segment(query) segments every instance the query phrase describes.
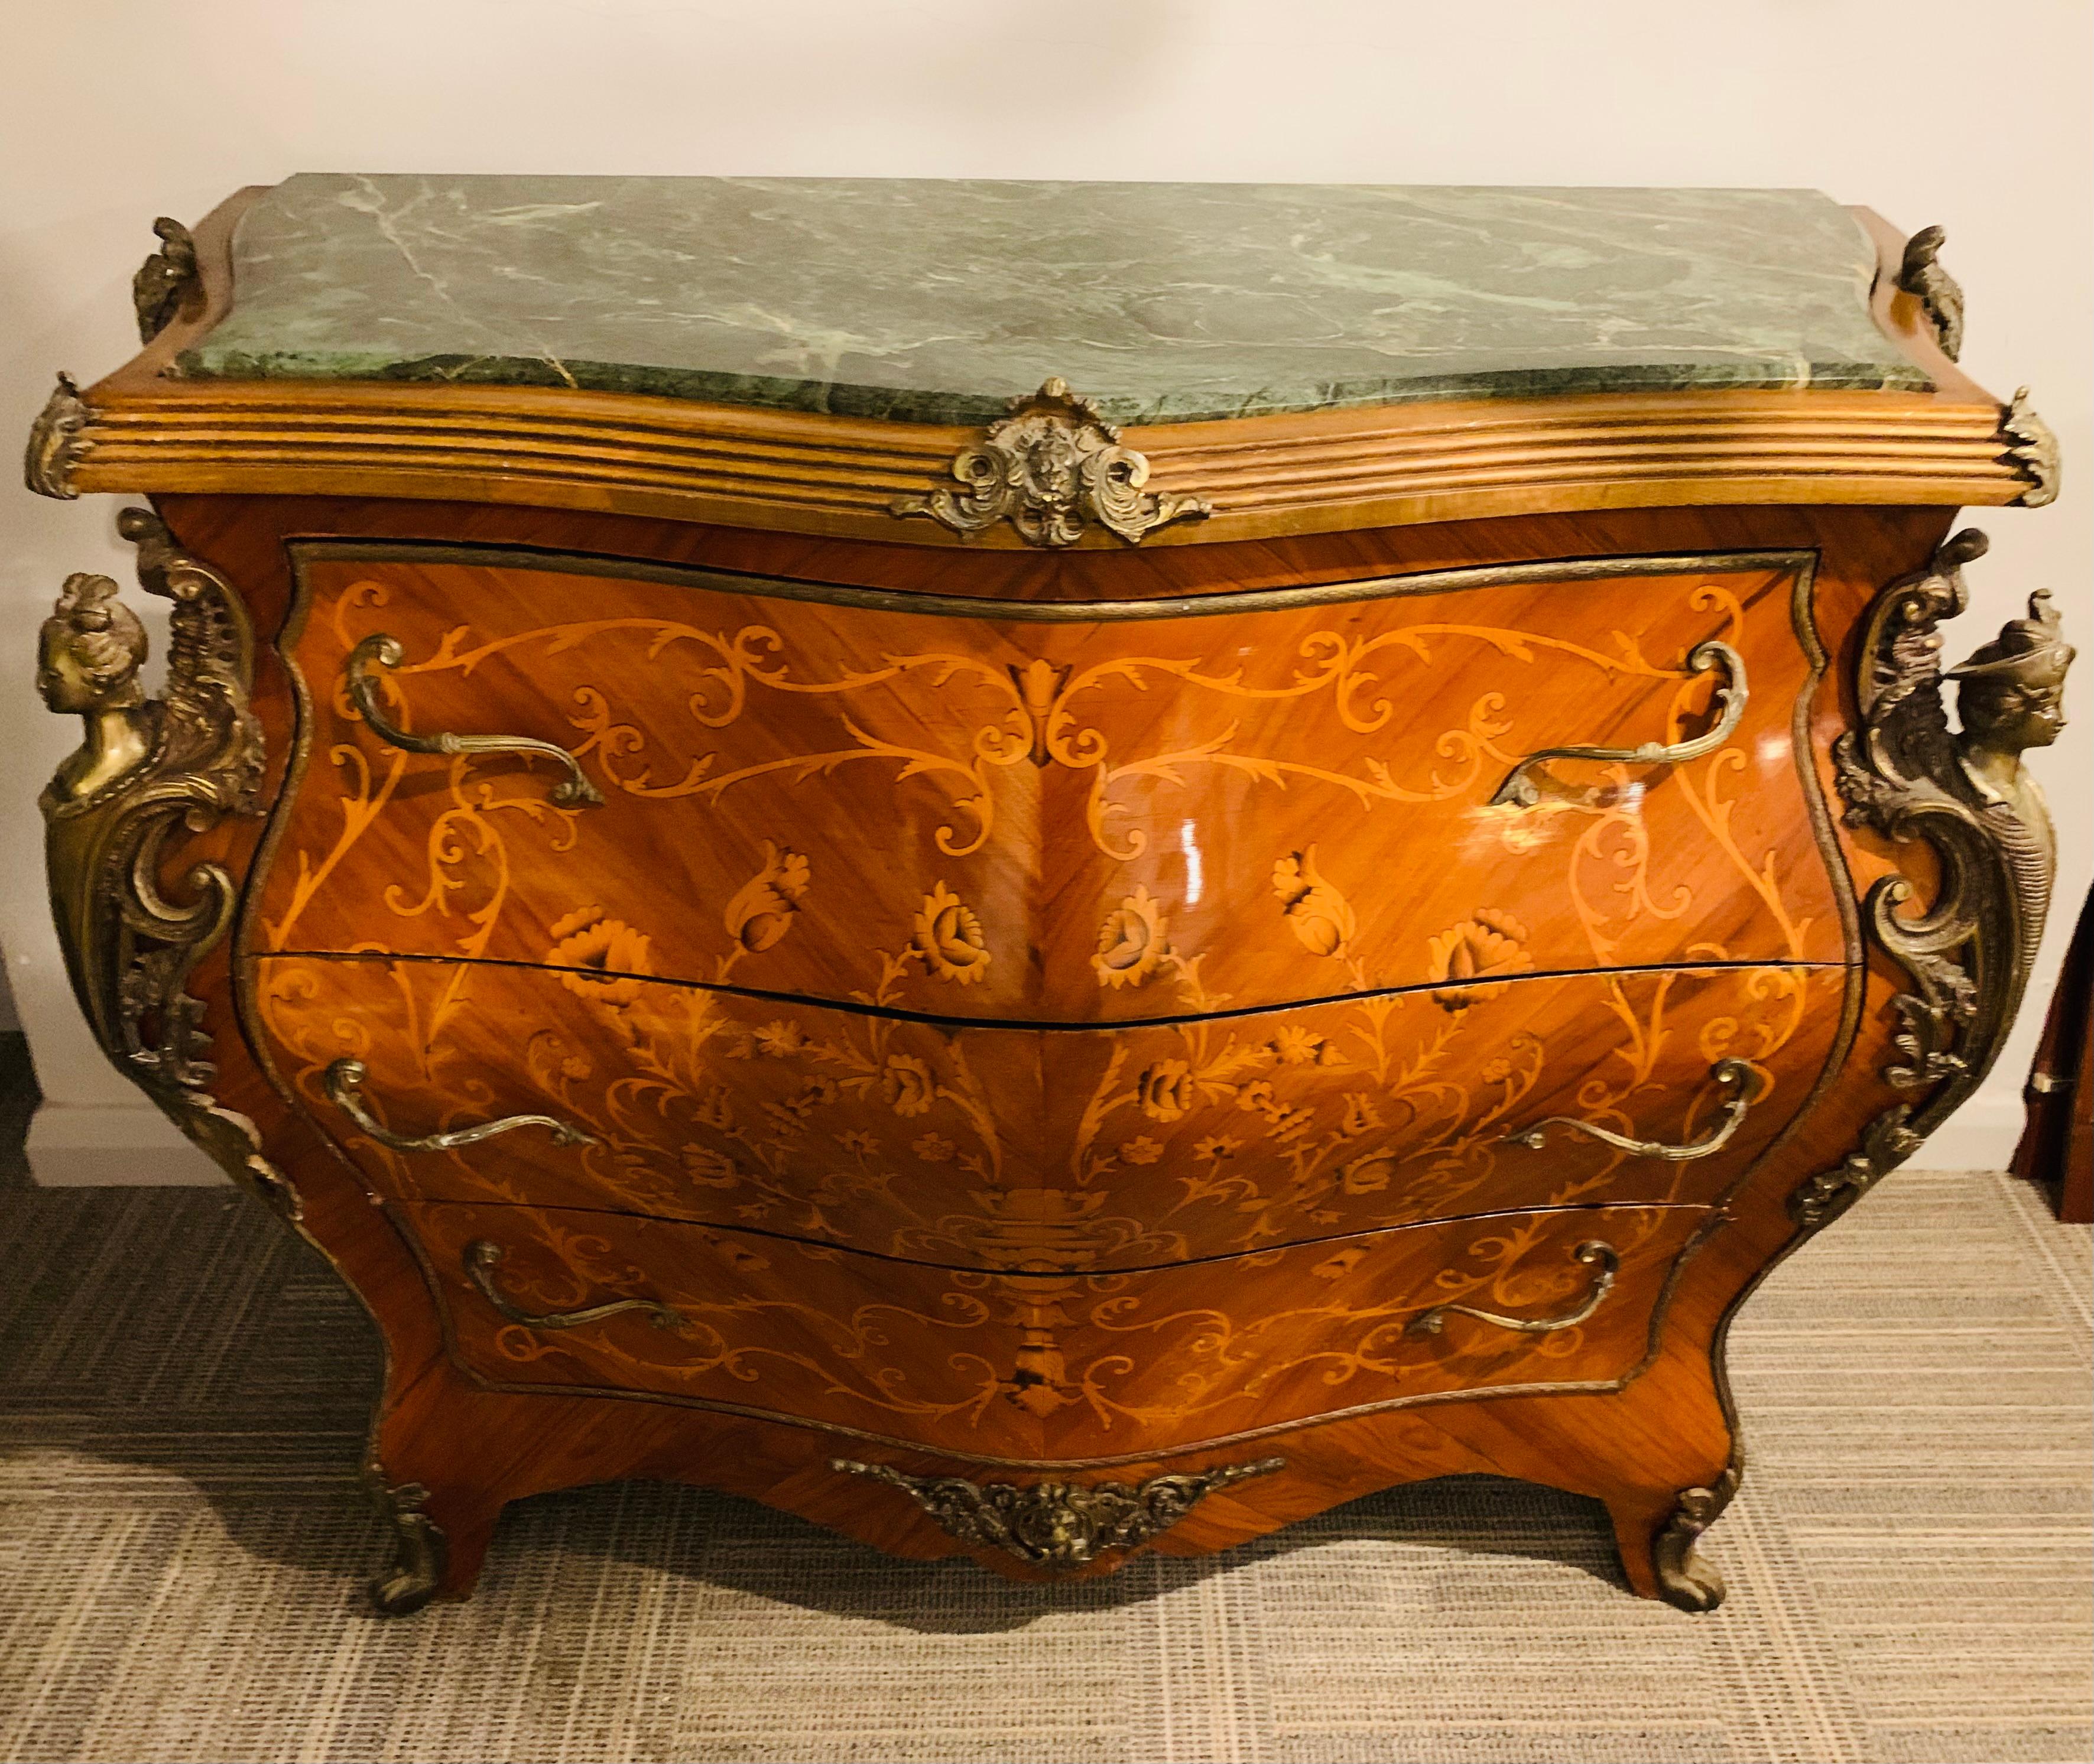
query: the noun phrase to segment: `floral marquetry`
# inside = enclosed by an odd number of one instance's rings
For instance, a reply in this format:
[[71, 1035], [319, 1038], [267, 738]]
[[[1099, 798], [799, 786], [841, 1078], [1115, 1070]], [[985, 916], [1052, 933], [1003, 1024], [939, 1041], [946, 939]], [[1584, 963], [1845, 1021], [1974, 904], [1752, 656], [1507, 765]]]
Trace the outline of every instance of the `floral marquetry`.
[[1530, 936], [1525, 925], [1512, 915], [1490, 908], [1479, 908], [1475, 915], [1430, 939], [1431, 962], [1428, 971], [1433, 981], [1441, 983], [1435, 1001], [1450, 1012], [1462, 1010], [1497, 989], [1485, 982], [1532, 971], [1535, 962], [1525, 947]]
[[1318, 873], [1315, 845], [1304, 851], [1292, 853], [1275, 862], [1272, 884], [1296, 936], [1310, 953], [1319, 957], [1337, 958], [1345, 954], [1358, 928], [1352, 905]]
[[1101, 926], [1093, 962], [1101, 984], [1107, 987], [1139, 986], [1171, 958], [1166, 926], [1160, 906], [1145, 887], [1139, 887], [1108, 914]]
[[756, 955], [772, 948], [786, 936], [808, 890], [810, 880], [810, 862], [804, 855], [766, 842], [762, 869], [729, 900], [723, 918], [727, 932], [741, 952]]
[[985, 932], [978, 914], [956, 897], [941, 880], [924, 898], [913, 920], [910, 951], [935, 977], [966, 987], [983, 977], [992, 959]]
[[[1704, 1225], [1699, 1209], [1656, 1207], [1519, 1215], [1379, 1234], [1333, 1254], [1327, 1246], [1269, 1253], [1227, 1264], [1219, 1283], [1192, 1267], [1084, 1278], [1017, 1273], [980, 1275], [888, 1262], [690, 1225], [522, 1208], [436, 1205], [410, 1207], [406, 1215], [437, 1276], [462, 1362], [486, 1383], [527, 1390], [609, 1385], [697, 1403], [724, 1402], [788, 1414], [811, 1411], [903, 1443], [1025, 1457], [1107, 1453], [1138, 1434], [1155, 1449], [1226, 1440], [1271, 1421], [1403, 1407], [1456, 1389], [1551, 1385], [1591, 1393], [1620, 1388], [1641, 1374], [1664, 1304], [1666, 1274]], [[1603, 1299], [1576, 1326], [1538, 1333], [1514, 1325], [1582, 1308], [1595, 1284], [1573, 1247], [1601, 1230], [1620, 1269]], [[489, 1241], [501, 1247], [504, 1304], [550, 1319], [553, 1327], [519, 1325], [473, 1280], [470, 1250]], [[1462, 1305], [1505, 1316], [1503, 1325], [1453, 1316], [1437, 1332], [1413, 1325]], [[563, 1328], [560, 1313], [602, 1308], [604, 1322]], [[657, 1327], [648, 1312], [669, 1310], [677, 1327]]]
[[[1696, 969], [1640, 975], [1516, 978], [1475, 988], [1458, 1013], [1436, 990], [1241, 1016], [1077, 1032], [980, 1028], [957, 1040], [940, 1025], [730, 995], [629, 975], [282, 957], [261, 964], [257, 997], [278, 1065], [379, 1189], [406, 1198], [467, 1200], [501, 1194], [779, 1231], [883, 1253], [981, 1267], [1123, 1267], [1493, 1210], [1523, 1199], [1707, 1205], [1719, 1200], [1805, 1097], [1827, 1055], [1841, 979], [1836, 971]], [[468, 1118], [544, 1114], [588, 1132], [590, 1144], [524, 1143], [406, 1158], [360, 1135], [324, 1094], [325, 1070], [345, 1057], [365, 1062], [367, 1093], [392, 1117], [452, 1126]], [[1531, 1152], [1514, 1137], [1541, 1120], [1565, 1116], [1641, 1141], [1691, 1143], [1713, 1128], [1732, 1093], [1710, 1075], [1725, 1058], [1743, 1058], [1763, 1080], [1727, 1144], [1685, 1164], [1634, 1158], [1592, 1139]], [[576, 936], [610, 943], [623, 929], [595, 923]]]
[[[1649, 963], [1688, 949], [1722, 961], [1843, 959], [1825, 858], [1813, 836], [1793, 712], [1815, 676], [1792, 632], [1810, 613], [1804, 564], [1761, 561], [1424, 575], [1387, 597], [1232, 611], [1228, 595], [1190, 619], [992, 622], [910, 610], [906, 596], [839, 610], [740, 579], [694, 572], [688, 582], [563, 574], [557, 561], [334, 560], [316, 547], [299, 571], [311, 605], [294, 655], [319, 716], [263, 902], [270, 947], [537, 959], [579, 902], [648, 932], [654, 973], [845, 1000], [862, 994], [962, 1016], [1112, 1021], [1219, 1003], [1249, 1008], [1459, 978], [1462, 961], [1497, 962], [1503, 937], [1545, 971]], [[484, 693], [516, 707], [505, 739], [558, 743], [606, 804], [573, 812], [549, 802], [534, 754], [405, 755], [339, 708], [349, 651], [382, 627], [401, 650], [387, 682], [432, 727], [471, 728]], [[1714, 750], [1679, 763], [1528, 758], [1634, 732], [1649, 745], [1709, 732], [1720, 683], [1690, 659], [1720, 636], [1751, 678], [1721, 685], [1740, 721]], [[1529, 806], [1498, 802], [1505, 779], [1524, 767], [1537, 782]], [[1478, 867], [1492, 880], [1479, 918]]]

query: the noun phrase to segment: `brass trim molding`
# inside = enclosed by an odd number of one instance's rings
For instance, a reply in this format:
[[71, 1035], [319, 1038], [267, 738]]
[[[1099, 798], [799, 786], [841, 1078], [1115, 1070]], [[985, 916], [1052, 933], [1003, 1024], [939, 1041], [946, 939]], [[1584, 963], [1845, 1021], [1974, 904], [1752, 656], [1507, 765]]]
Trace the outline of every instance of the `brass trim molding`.
[[[1655, 1354], [1619, 1379], [1501, 1386], [1390, 1399], [1145, 1450], [1094, 1456], [1032, 1458], [974, 1452], [778, 1410], [713, 1398], [697, 1398], [604, 1385], [563, 1384], [555, 1388], [559, 1397], [662, 1406], [728, 1415], [864, 1442], [869, 1445], [1001, 1471], [1066, 1473], [1119, 1468], [1182, 1458], [1262, 1441], [1377, 1414], [1474, 1401], [1546, 1397], [1613, 1395], [1627, 1388], [1655, 1359]], [[506, 1395], [544, 1396], [549, 1386], [489, 1379], [458, 1360], [447, 1313], [444, 1319], [446, 1348], [454, 1370], [476, 1388]], [[404, 1231], [416, 1253], [420, 1246]], [[1697, 1248], [1691, 1243], [1683, 1257]]]
[[1779, 570], [1807, 580], [1816, 566], [1814, 552], [1794, 549], [1629, 554], [1471, 566], [1352, 578], [1284, 588], [1217, 592], [1145, 599], [1032, 602], [864, 587], [573, 553], [406, 540], [363, 541], [293, 540], [289, 543], [299, 603], [310, 597], [304, 571], [312, 563], [454, 564], [649, 582], [736, 595], [996, 623], [1099, 623], [1160, 621], [1322, 607], [1505, 584], [1593, 581], [1617, 578]]
[[1833, 1169], [1813, 1174], [1791, 1194], [1788, 1203], [1792, 1217], [1805, 1233], [1814, 1233], [1843, 1213], [1918, 1149], [1925, 1136], [1910, 1127], [1911, 1106], [1901, 1103], [1875, 1117], [1864, 1130], [1860, 1143]]
[[1056, 1480], [1023, 1485], [910, 1475], [886, 1465], [840, 1458], [830, 1461], [833, 1470], [882, 1482], [904, 1492], [947, 1532], [964, 1545], [997, 1549], [1035, 1566], [1063, 1571], [1083, 1568], [1105, 1553], [1136, 1549], [1181, 1521], [1201, 1499], [1221, 1488], [1284, 1470], [1286, 1460], [1276, 1457], [1197, 1472], [1158, 1475], [1132, 1486], [1113, 1482], [1080, 1484]]
[[1149, 463], [1144, 455], [1123, 445], [1120, 431], [1106, 422], [1092, 401], [1073, 394], [1065, 380], [1050, 376], [1035, 393], [1011, 401], [1009, 416], [988, 428], [980, 441], [958, 450], [948, 468], [957, 484], [894, 499], [888, 506], [896, 517], [927, 516], [963, 537], [975, 536], [1006, 521], [1027, 545], [1052, 549], [1074, 545], [1093, 523], [1131, 544], [1173, 522], [1206, 519], [1213, 511], [1200, 497], [1149, 493]]
[[[1890, 583], [1875, 599], [1863, 628], [1854, 688], [1861, 723], [1835, 743], [1833, 756], [1847, 823], [1901, 844], [1923, 839], [1935, 850], [1942, 876], [1931, 905], [1908, 915], [1914, 885], [1898, 873], [1879, 880], [1863, 903], [1870, 936], [1914, 982], [1892, 1001], [1901, 1025], [1884, 1079], [1893, 1090], [1926, 1096], [1879, 1114], [1841, 1165], [1809, 1177], [1790, 1196], [1790, 1210], [1801, 1228], [1814, 1231], [1839, 1215], [1905, 1158], [1982, 1083], [2005, 1038], [2040, 947], [2055, 866], [2053, 836], [2041, 790], [2021, 762], [2027, 747], [2050, 745], [2063, 727], [2062, 690], [2073, 655], [2047, 591], [2031, 595], [2028, 612], [1945, 676], [1940, 664], [1940, 622], [1961, 614], [1969, 602], [1961, 567], [1985, 554], [1986, 536], [1969, 528], [1944, 542], [1925, 569]], [[1952, 733], [1940, 693], [1944, 677], [1957, 680], [1960, 731]]]
[[203, 289], [195, 241], [185, 225], [163, 215], [154, 220], [152, 230], [163, 242], [159, 250], [147, 257], [134, 276], [133, 285], [133, 305], [141, 343], [150, 344], [186, 309], [198, 310], [202, 304]]
[[1952, 362], [1959, 362], [1964, 332], [1965, 302], [1961, 286], [1937, 259], [1945, 240], [1945, 229], [1936, 224], [1921, 229], [1908, 241], [1896, 281], [1898, 288], [1918, 300], [1935, 335], [1940, 350]]
[[91, 414], [72, 376], [61, 370], [57, 375], [55, 386], [32, 426], [24, 453], [24, 484], [30, 491], [54, 499], [76, 500], [80, 492], [72, 480], [75, 470], [88, 450], [89, 441], [85, 432]]
[[1504, 1138], [1501, 1143], [1515, 1144], [1535, 1149], [1544, 1149], [1547, 1129], [1555, 1126], [1581, 1133], [1632, 1156], [1683, 1163], [1713, 1155], [1729, 1143], [1765, 1086], [1760, 1073], [1746, 1060], [1727, 1057], [1711, 1067], [1710, 1079], [1718, 1088], [1732, 1093], [1723, 1106], [1723, 1118], [1715, 1127], [1702, 1138], [1681, 1145], [1631, 1138], [1575, 1116], [1549, 1116]]
[[147, 652], [145, 630], [106, 576], [74, 574], [39, 631], [37, 688], [50, 710], [82, 718], [84, 744], [63, 763], [41, 794], [50, 895], [70, 979], [84, 1014], [102, 1050], [194, 1143], [289, 1221], [298, 1216], [294, 1192], [263, 1154], [254, 1122], [217, 1104], [206, 1088], [215, 1077], [202, 1003], [185, 991], [189, 975], [225, 936], [238, 895], [232, 875], [217, 862], [197, 862], [181, 873], [180, 895], [164, 891], [181, 845], [230, 815], [257, 816], [264, 760], [260, 727], [249, 710], [254, 644], [242, 604], [221, 576], [179, 550], [157, 515], [133, 508], [119, 516], [119, 532], [138, 546], [137, 575], [146, 589], [174, 603], [163, 696], [149, 699], [137, 676]]

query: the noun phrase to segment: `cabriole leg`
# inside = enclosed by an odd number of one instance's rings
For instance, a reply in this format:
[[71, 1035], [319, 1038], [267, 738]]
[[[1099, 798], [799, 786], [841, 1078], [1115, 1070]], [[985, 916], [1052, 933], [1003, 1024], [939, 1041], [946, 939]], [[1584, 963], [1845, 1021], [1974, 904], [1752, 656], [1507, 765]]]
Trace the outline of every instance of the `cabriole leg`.
[[461, 1500], [441, 1500], [418, 1482], [389, 1485], [379, 1483], [376, 1493], [393, 1532], [393, 1560], [371, 1580], [370, 1590], [374, 1607], [383, 1616], [405, 1616], [418, 1610], [435, 1598], [462, 1599], [470, 1595], [479, 1575], [499, 1509]]
[[1623, 1567], [1631, 1587], [1640, 1597], [1661, 1598], [1683, 1610], [1696, 1613], [1711, 1611], [1722, 1603], [1727, 1592], [1721, 1574], [1695, 1548], [1699, 1537], [1725, 1510], [1739, 1487], [1740, 1471], [1735, 1463], [1710, 1485], [1683, 1489], [1670, 1509], [1653, 1510], [1645, 1500], [1626, 1498], [1608, 1501]]

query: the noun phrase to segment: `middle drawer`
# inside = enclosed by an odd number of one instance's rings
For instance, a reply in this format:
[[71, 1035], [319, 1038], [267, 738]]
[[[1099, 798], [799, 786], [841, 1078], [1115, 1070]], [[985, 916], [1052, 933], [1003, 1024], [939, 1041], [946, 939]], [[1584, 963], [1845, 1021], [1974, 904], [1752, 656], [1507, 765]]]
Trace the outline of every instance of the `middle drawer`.
[[1121, 1271], [1434, 1220], [1525, 1208], [1714, 1202], [1804, 1103], [1832, 1046], [1844, 973], [1840, 969], [1705, 967], [1504, 979], [1262, 1012], [1110, 1028], [1040, 1029], [938, 1023], [612, 975], [400, 958], [272, 957], [252, 963], [253, 1005], [280, 1077], [381, 1193], [398, 1199], [589, 1208], [756, 1230], [956, 1267], [1043, 1271]]

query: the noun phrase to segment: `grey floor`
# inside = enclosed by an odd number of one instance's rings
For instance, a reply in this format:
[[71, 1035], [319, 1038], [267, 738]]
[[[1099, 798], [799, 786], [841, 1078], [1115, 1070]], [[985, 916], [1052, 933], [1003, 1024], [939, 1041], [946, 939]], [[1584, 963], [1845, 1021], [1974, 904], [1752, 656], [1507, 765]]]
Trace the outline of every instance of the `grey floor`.
[[383, 1541], [354, 1475], [378, 1358], [369, 1323], [318, 1261], [230, 1189], [36, 1190], [16, 1167], [0, 1184], [0, 1758], [24, 1759], [1362, 1760], [2068, 1761], [2094, 1752], [2087, 1231], [2057, 1226], [2025, 1187], [1996, 1176], [1902, 1175], [1775, 1274], [1737, 1329], [1732, 1362], [1754, 1461], [1744, 1493], [1710, 1540], [1732, 1590], [1721, 1613], [1696, 1619], [1626, 1594], [1598, 1508], [1525, 1485], [1466, 1478], [1388, 1492], [1215, 1559], [1143, 1561], [1111, 1581], [1059, 1588], [1011, 1586], [966, 1565], [897, 1562], [748, 1502], [656, 1484], [584, 1490], [518, 1504], [503, 1521], [478, 1598], [389, 1624], [367, 1615], [360, 1589]]

